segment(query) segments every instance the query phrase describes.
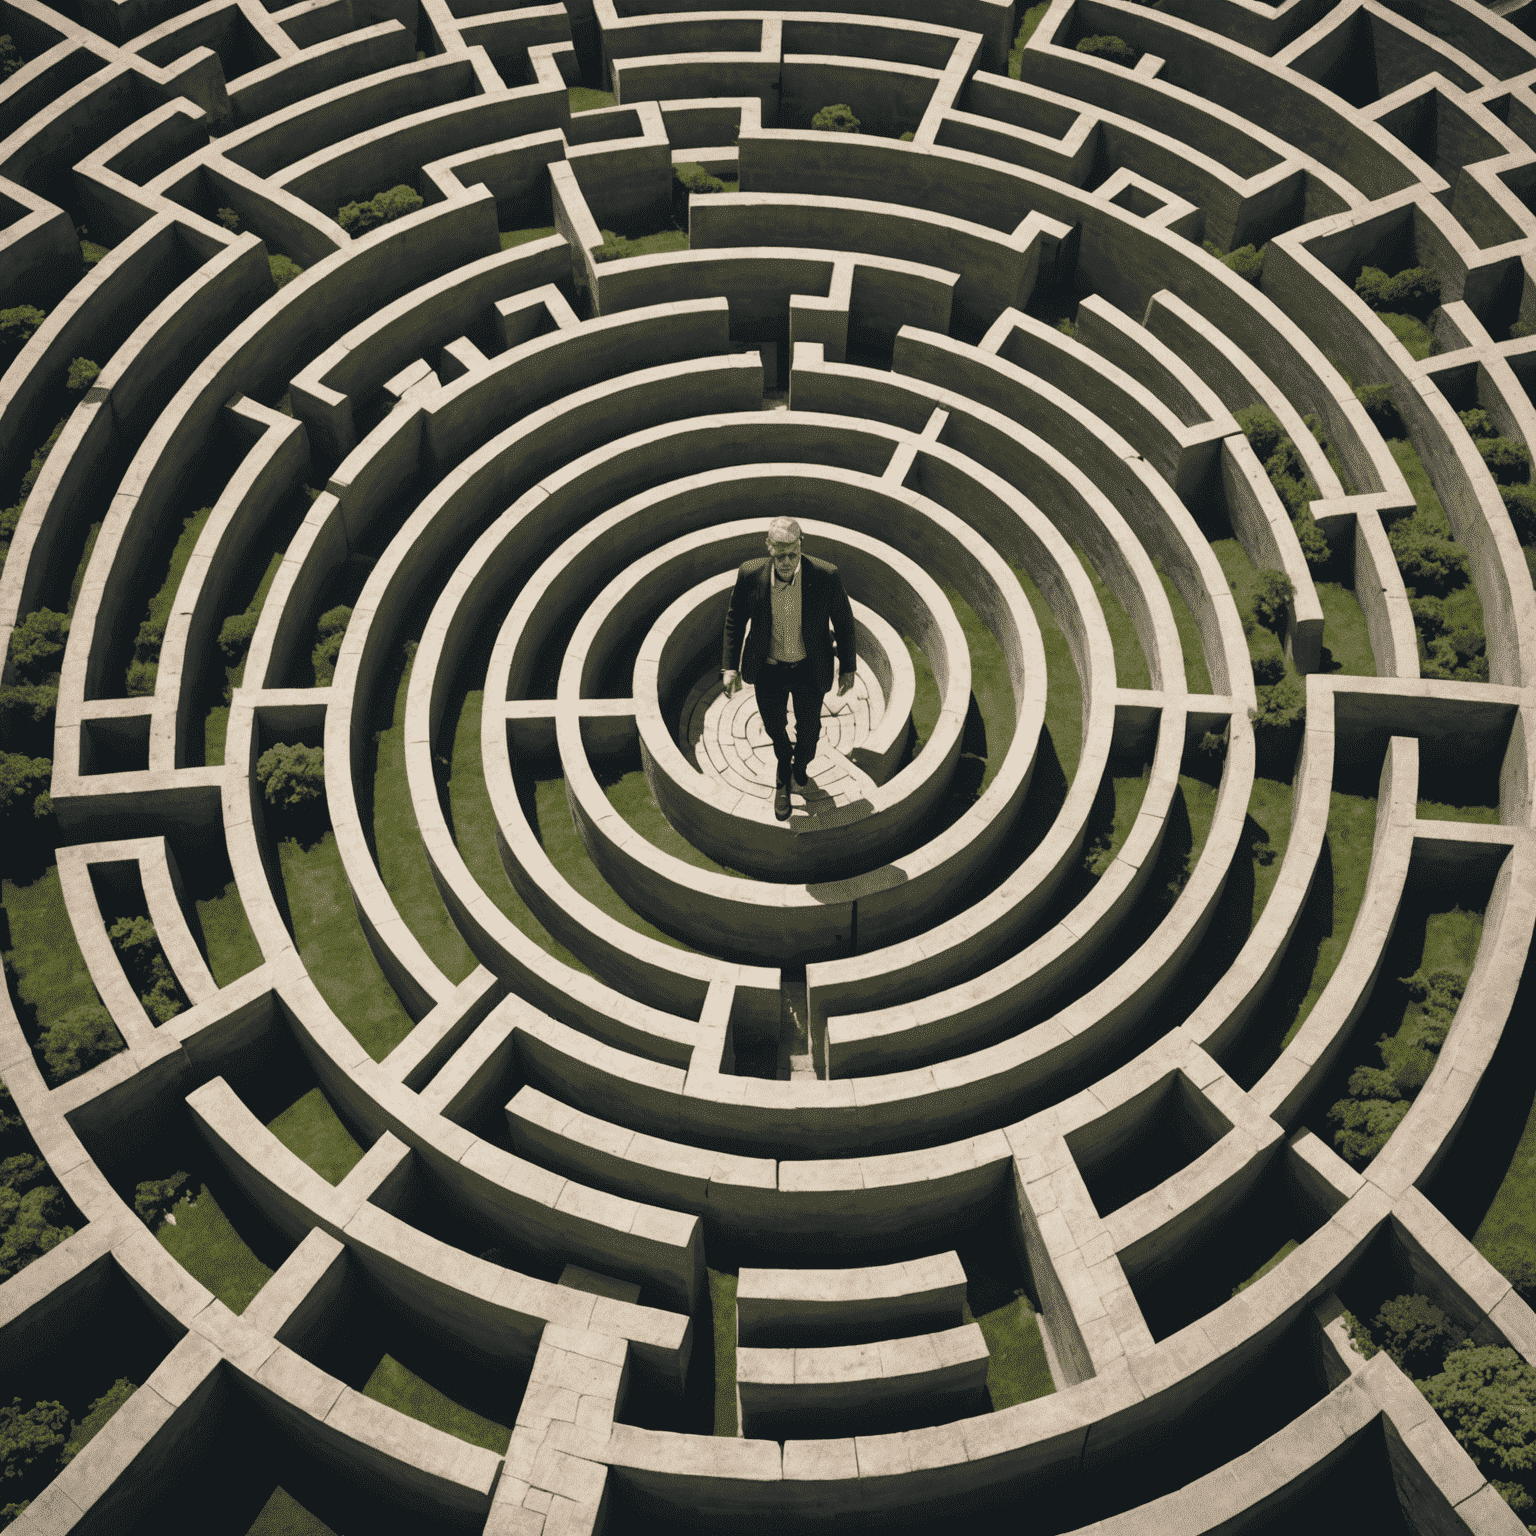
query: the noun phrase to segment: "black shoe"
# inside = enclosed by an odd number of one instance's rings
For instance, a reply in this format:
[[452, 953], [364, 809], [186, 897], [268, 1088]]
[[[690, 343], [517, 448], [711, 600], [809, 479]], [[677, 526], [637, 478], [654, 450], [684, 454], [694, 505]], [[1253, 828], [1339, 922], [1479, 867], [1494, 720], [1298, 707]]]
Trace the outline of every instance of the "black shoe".
[[787, 821], [791, 813], [790, 790], [789, 784], [781, 779], [776, 782], [774, 800], [774, 813], [777, 820], [782, 821]]
[[794, 785], [802, 789], [806, 787], [808, 780], [808, 765], [795, 764], [792, 770], [792, 777]]

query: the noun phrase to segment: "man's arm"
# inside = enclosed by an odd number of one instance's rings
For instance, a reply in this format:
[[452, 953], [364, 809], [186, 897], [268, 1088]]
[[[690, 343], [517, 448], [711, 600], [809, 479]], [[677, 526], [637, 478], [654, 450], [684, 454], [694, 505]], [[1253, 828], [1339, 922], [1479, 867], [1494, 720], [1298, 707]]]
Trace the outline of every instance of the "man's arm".
[[728, 693], [734, 693], [733, 683], [739, 684], [739, 670], [746, 631], [750, 617], [751, 603], [748, 575], [744, 567], [738, 571], [725, 622], [722, 653], [722, 673], [725, 678]]
[[846, 693], [851, 688], [856, 669], [856, 651], [855, 628], [850, 602], [839, 572], [834, 571], [830, 608], [830, 616], [833, 628], [839, 665], [838, 694]]

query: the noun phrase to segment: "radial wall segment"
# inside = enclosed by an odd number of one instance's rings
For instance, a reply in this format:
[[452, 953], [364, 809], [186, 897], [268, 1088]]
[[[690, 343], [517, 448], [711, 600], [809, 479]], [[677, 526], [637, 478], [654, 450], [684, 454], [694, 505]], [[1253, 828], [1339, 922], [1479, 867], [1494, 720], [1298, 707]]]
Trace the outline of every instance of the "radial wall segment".
[[[1497, 1416], [1536, 1393], [1532, 994], [1536, 445], [1536, 45], [1522, 0], [1248, 4], [1240, 0], [889, 0], [843, 12], [602, 0], [497, 11], [456, 0], [269, 8], [242, 0], [8, 0], [0, 31], [0, 949], [0, 1384], [17, 1420], [0, 1444], [0, 1525], [22, 1534], [462, 1532], [501, 1536], [647, 1531], [1262, 1531], [1303, 1525], [1517, 1534], [1536, 1485], [1467, 1432], [1452, 1397]], [[841, 578], [854, 622], [786, 820], [755, 680], [725, 694], [721, 642], [736, 576], [782, 513]]]

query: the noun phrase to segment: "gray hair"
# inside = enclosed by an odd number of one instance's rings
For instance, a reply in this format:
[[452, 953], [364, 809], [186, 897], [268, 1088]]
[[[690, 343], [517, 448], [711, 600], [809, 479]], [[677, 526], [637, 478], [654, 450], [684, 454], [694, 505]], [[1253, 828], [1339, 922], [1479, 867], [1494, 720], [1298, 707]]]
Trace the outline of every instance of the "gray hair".
[[779, 516], [772, 519], [768, 526], [767, 535], [768, 542], [774, 544], [785, 544], [798, 543], [802, 537], [802, 531], [800, 525], [794, 518]]

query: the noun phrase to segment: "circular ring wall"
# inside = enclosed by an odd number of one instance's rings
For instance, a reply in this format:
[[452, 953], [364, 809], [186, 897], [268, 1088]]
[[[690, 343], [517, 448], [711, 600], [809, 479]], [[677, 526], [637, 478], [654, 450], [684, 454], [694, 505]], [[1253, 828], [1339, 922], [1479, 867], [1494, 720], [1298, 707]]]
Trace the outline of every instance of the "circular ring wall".
[[[1450, 1400], [1489, 1372], [1536, 1403], [1531, 952], [1536, 378], [1536, 48], [1522, 4], [926, 0], [869, 12], [552, 5], [7, 0], [0, 22], [0, 805], [7, 992], [0, 1023], [0, 1381], [16, 1405], [0, 1524], [18, 1532], [576, 1533], [1016, 1530], [1255, 1532], [1352, 1511], [1373, 1530], [1519, 1532], [1535, 1488], [1463, 1429]], [[774, 760], [752, 688], [724, 697], [720, 638], [736, 572], [783, 513], [845, 582], [858, 646], [853, 690], [828, 694], [809, 784], [774, 818]]]

